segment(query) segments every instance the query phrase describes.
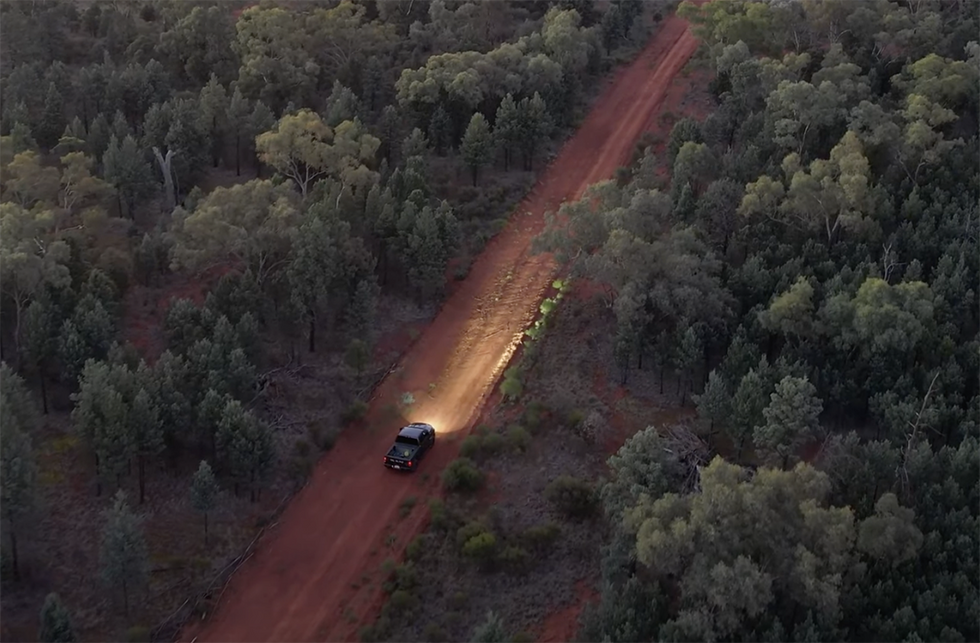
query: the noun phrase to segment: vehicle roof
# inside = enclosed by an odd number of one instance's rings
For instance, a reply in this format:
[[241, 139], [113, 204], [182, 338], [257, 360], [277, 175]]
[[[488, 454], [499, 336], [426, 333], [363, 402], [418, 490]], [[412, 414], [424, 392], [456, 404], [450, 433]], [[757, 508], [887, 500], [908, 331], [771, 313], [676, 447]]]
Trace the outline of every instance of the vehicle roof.
[[417, 439], [424, 429], [432, 429], [431, 425], [424, 423], [413, 423], [404, 427], [400, 430], [398, 435]]

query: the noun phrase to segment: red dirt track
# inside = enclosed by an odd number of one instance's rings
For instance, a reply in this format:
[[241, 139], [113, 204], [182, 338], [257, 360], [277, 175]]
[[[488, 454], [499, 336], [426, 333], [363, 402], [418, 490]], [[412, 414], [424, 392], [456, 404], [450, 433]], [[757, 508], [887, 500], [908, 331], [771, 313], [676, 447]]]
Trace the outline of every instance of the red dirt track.
[[[405, 519], [398, 512], [406, 497], [437, 495], [438, 472], [456, 456], [462, 432], [470, 428], [555, 276], [555, 265], [548, 255], [530, 255], [530, 240], [544, 228], [544, 211], [556, 209], [563, 200], [576, 200], [590, 184], [611, 177], [615, 169], [629, 159], [635, 141], [659, 108], [671, 82], [699, 45], [683, 20], [672, 16], [664, 21], [652, 42], [606, 89], [575, 135], [566, 143], [526, 200], [515, 211], [508, 226], [488, 244], [469, 274], [402, 361], [400, 370], [390, 375], [377, 389], [364, 428], [351, 428], [342, 435], [335, 448], [322, 458], [309, 482], [287, 506], [280, 520], [225, 588], [214, 613], [188, 626], [181, 638], [185, 641], [320, 641], [357, 640], [357, 629], [375, 616], [382, 597], [378, 569], [384, 557], [398, 557], [409, 540], [422, 529], [427, 518], [425, 503], [420, 501]], [[431, 422], [438, 430], [439, 442], [421, 467], [431, 478], [416, 474], [410, 477], [383, 468], [381, 459], [404, 420]], [[405, 392], [413, 392], [416, 402], [398, 418], [391, 411]]]

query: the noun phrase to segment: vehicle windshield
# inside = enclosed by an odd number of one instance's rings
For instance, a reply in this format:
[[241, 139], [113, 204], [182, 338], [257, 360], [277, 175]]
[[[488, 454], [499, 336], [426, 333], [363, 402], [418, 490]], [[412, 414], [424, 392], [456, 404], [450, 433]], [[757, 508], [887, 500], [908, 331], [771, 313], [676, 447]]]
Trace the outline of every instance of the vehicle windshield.
[[419, 443], [417, 439], [405, 436], [400, 435], [396, 437], [396, 443], [406, 444], [410, 445], [417, 446]]

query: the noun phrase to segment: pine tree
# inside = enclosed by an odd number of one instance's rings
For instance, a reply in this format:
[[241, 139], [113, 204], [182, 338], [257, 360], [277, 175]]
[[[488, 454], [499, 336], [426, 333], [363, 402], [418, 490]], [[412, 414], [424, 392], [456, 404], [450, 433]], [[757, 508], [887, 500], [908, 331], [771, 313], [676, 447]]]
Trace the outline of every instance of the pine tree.
[[54, 83], [49, 83], [43, 109], [37, 125], [35, 134], [39, 144], [46, 149], [51, 149], [56, 145], [67, 124], [67, 120], [64, 113], [64, 102], [61, 94]]
[[460, 150], [464, 161], [471, 171], [473, 186], [477, 185], [478, 172], [480, 168], [486, 165], [491, 161], [493, 153], [493, 139], [485, 117], [479, 112], [475, 112], [472, 117], [462, 139]]
[[210, 137], [210, 151], [213, 167], [218, 167], [224, 144], [225, 135], [228, 130], [228, 118], [229, 100], [225, 88], [219, 83], [216, 75], [212, 73], [208, 82], [200, 91], [199, 100], [202, 122]]
[[764, 419], [763, 412], [767, 403], [772, 385], [769, 379], [770, 375], [770, 367], [763, 357], [758, 367], [750, 369], [741, 379], [732, 400], [732, 420], [729, 429], [730, 435], [737, 448], [736, 462], [740, 456], [746, 439], [752, 436], [755, 427], [759, 425]]
[[716, 370], [711, 370], [703, 394], [691, 396], [697, 405], [699, 416], [709, 421], [711, 430], [720, 425], [726, 425], [730, 418], [731, 410], [731, 394], [724, 376]]
[[[195, 410], [196, 422], [199, 438], [202, 444], [206, 445], [210, 453], [212, 460], [217, 461], [219, 455], [216, 440], [225, 407], [229, 400], [228, 396], [223, 396], [213, 389], [208, 389], [201, 402]], [[227, 460], [226, 454], [220, 453], [221, 458]]]
[[5, 145], [3, 152], [5, 156], [9, 153], [11, 160], [15, 154], [25, 151], [37, 151], [38, 147], [31, 130], [29, 126], [25, 123], [18, 121], [13, 126], [10, 133], [10, 141], [9, 148]]
[[676, 362], [678, 369], [678, 386], [682, 406], [685, 402], [686, 394], [692, 379], [691, 374], [692, 369], [698, 362], [702, 354], [703, 348], [701, 339], [693, 326], [687, 328], [681, 336], [677, 353]]
[[452, 145], [452, 121], [449, 115], [440, 103], [435, 110], [430, 120], [428, 137], [432, 142], [435, 147], [436, 153], [443, 157], [447, 149], [451, 149]]
[[408, 278], [422, 300], [434, 297], [444, 286], [446, 265], [451, 253], [451, 247], [436, 212], [427, 206], [413, 216], [411, 212], [416, 207], [409, 202], [399, 222], [401, 228], [405, 231], [403, 252], [405, 264], [410, 266]]
[[237, 85], [228, 105], [227, 117], [228, 127], [234, 138], [235, 158], [236, 176], [241, 176], [242, 139], [249, 130], [249, 117], [251, 112], [248, 101], [242, 94]]
[[257, 499], [258, 485], [265, 481], [272, 468], [274, 457], [274, 447], [271, 433], [267, 425], [256, 418], [242, 406], [238, 400], [230, 400], [225, 407], [219, 427], [217, 439], [219, 449], [226, 460], [236, 481], [236, 489], [239, 482], [245, 482], [249, 489], [252, 503]]
[[88, 135], [86, 139], [86, 149], [89, 155], [97, 159], [102, 159], [110, 141], [111, 133], [109, 123], [104, 113], [99, 113], [88, 128]]
[[810, 439], [815, 438], [819, 427], [819, 418], [823, 405], [813, 384], [806, 378], [786, 376], [777, 383], [774, 391], [770, 396], [770, 403], [763, 411], [765, 422], [754, 429], [753, 440], [759, 451], [765, 451], [781, 459], [782, 467], [785, 468], [791, 456]]
[[100, 469], [103, 479], [108, 483], [120, 484], [121, 478], [129, 471], [132, 459], [136, 452], [136, 441], [129, 420], [129, 410], [121, 392], [112, 388], [107, 388], [100, 391], [103, 398], [101, 405], [104, 415], [101, 421], [94, 428], [93, 437], [94, 449], [99, 461]]
[[124, 601], [124, 610], [128, 615], [129, 596], [131, 591], [137, 591], [145, 586], [148, 579], [148, 551], [138, 517], [132, 513], [126, 501], [126, 494], [120, 489], [114, 497], [113, 506], [104, 513], [105, 520], [100, 551], [101, 577], [109, 588], [121, 588]]
[[204, 524], [205, 546], [208, 546], [208, 514], [214, 507], [219, 488], [211, 468], [206, 461], [202, 460], [193, 478], [191, 488], [191, 503], [194, 509], [203, 514]]
[[134, 448], [138, 463], [138, 471], [140, 498], [139, 503], [143, 504], [145, 497], [146, 462], [161, 453], [164, 449], [163, 432], [158, 409], [153, 398], [146, 389], [140, 389], [133, 399], [131, 408], [128, 414], [129, 428], [133, 436]]
[[407, 161], [407, 159], [418, 156], [421, 157], [425, 155], [428, 150], [429, 143], [424, 133], [418, 128], [413, 128], [412, 132], [403, 140], [401, 147], [401, 155], [403, 160]]
[[524, 154], [524, 169], [530, 172], [533, 168], [533, 160], [536, 150], [550, 135], [553, 129], [553, 123], [544, 100], [536, 91], [532, 98], [524, 98], [518, 106], [520, 139], [522, 143], [522, 150]]
[[152, 168], [144, 155], [139, 149], [136, 140], [130, 135], [121, 141], [113, 135], [103, 157], [102, 165], [104, 178], [116, 188], [121, 216], [123, 212], [123, 204], [125, 204], [127, 213], [131, 219], [135, 219], [135, 208], [138, 203], [152, 193], [155, 187]]
[[58, 323], [56, 316], [57, 312], [49, 296], [45, 292], [30, 304], [25, 312], [23, 321], [24, 339], [23, 348], [26, 360], [30, 364], [37, 376], [41, 393], [43, 413], [47, 416], [48, 410], [45, 368], [49, 360], [55, 353]]
[[123, 141], [128, 136], [132, 136], [134, 132], [128, 121], [122, 111], [117, 110], [114, 115], [110, 128], [110, 136], [114, 135], [119, 141]]
[[72, 643], [77, 640], [71, 621], [70, 615], [57, 593], [49, 593], [46, 597], [40, 613], [40, 625], [37, 639], [43, 643]]
[[[3, 428], [0, 432], [0, 511], [5, 523], [10, 545], [11, 563], [14, 581], [19, 580], [18, 537], [22, 527], [21, 521], [34, 507], [36, 488], [36, 465], [29, 435], [26, 431], [34, 427], [26, 426], [22, 429], [18, 427], [19, 422], [11, 420], [16, 409], [6, 408], [15, 401], [5, 394], [0, 402], [3, 407], [0, 412]], [[5, 379], [10, 378], [20, 380], [3, 364], [3, 375]]]
[[254, 165], [257, 178], [261, 172], [261, 161], [256, 153], [255, 142], [255, 138], [259, 135], [272, 129], [276, 122], [274, 115], [268, 106], [260, 100], [257, 100], [248, 120], [248, 132], [250, 140], [249, 147], [254, 158]]
[[504, 166], [505, 172], [509, 170], [513, 150], [519, 143], [521, 138], [520, 123], [520, 116], [517, 104], [509, 92], [501, 102], [496, 113], [493, 135], [497, 146], [504, 151]]
[[339, 80], [335, 80], [331, 92], [326, 101], [323, 113], [323, 122], [330, 127], [334, 128], [344, 121], [352, 121], [360, 116], [360, 102], [356, 94], [349, 88], [343, 85]]

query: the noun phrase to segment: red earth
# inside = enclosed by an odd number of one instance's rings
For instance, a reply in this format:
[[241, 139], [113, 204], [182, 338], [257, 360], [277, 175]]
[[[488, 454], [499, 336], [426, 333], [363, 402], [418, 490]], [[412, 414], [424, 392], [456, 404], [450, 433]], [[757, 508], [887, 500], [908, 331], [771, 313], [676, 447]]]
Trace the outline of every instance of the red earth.
[[[457, 455], [459, 438], [470, 428], [532, 319], [557, 270], [551, 257], [530, 254], [530, 240], [544, 228], [544, 212], [579, 197], [590, 184], [611, 177], [615, 169], [628, 160], [635, 140], [662, 104], [671, 82], [699, 46], [684, 20], [670, 16], [638, 58], [618, 74], [574, 136], [568, 140], [526, 200], [517, 209], [506, 228], [490, 242], [465, 279], [402, 360], [401, 367], [380, 385], [371, 401], [365, 429], [348, 431], [319, 463], [309, 481], [284, 511], [278, 525], [269, 531], [255, 553], [229, 582], [215, 611], [188, 625], [181, 637], [185, 641], [299, 641], [356, 640], [358, 628], [375, 616], [382, 597], [379, 568], [384, 558], [401, 556], [404, 546], [424, 527], [429, 515], [422, 501], [405, 518], [398, 515], [405, 498], [438, 495], [437, 473]], [[437, 428], [440, 442], [421, 467], [431, 475], [410, 479], [382, 467], [381, 459], [401, 423], [426, 420]], [[408, 407], [400, 403], [404, 393], [413, 393], [416, 402]]]
[[536, 638], [537, 643], [563, 643], [575, 640], [579, 627], [579, 618], [586, 604], [598, 600], [598, 594], [587, 580], [583, 579], [576, 583], [576, 601], [553, 613], [544, 621], [540, 633]]

